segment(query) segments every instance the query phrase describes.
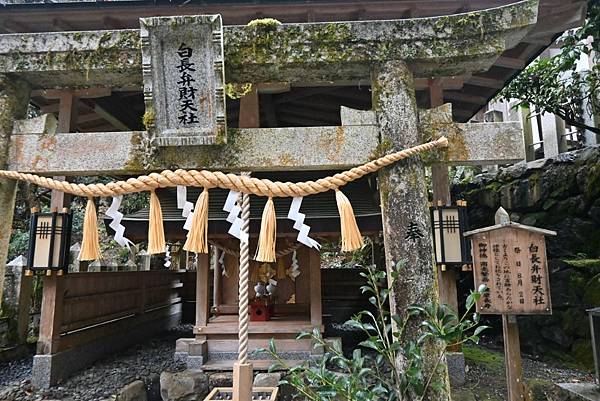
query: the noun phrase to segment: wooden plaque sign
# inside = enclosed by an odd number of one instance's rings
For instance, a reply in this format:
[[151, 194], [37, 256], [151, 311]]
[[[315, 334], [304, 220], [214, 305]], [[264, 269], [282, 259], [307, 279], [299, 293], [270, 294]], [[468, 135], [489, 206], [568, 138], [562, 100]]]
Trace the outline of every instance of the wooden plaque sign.
[[224, 87], [224, 65], [222, 23], [220, 15], [203, 15], [201, 16], [187, 16], [142, 18], [140, 32], [142, 47], [142, 60], [147, 129], [154, 134], [154, 142], [159, 146], [213, 145], [226, 142], [226, 121]]
[[476, 289], [484, 283], [489, 289], [481, 298], [477, 304], [477, 312], [484, 314], [505, 314], [509, 315], [528, 314], [552, 314], [545, 240], [545, 235], [556, 235], [553, 231], [545, 230], [514, 223], [507, 220], [500, 224], [465, 233], [465, 236], [471, 237], [472, 245], [474, 280]]

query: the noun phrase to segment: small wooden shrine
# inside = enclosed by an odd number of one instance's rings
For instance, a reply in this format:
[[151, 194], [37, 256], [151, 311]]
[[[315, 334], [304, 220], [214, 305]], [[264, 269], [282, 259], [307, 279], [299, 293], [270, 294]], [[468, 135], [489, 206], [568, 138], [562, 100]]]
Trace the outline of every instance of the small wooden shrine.
[[[293, 226], [295, 222], [287, 217], [291, 199], [274, 199], [277, 216], [277, 260], [273, 264], [250, 260], [249, 290], [250, 308], [249, 349], [265, 348], [272, 337], [279, 348], [291, 359], [290, 363], [305, 360], [314, 352], [310, 339], [294, 340], [298, 334], [318, 328], [323, 332], [321, 288], [321, 258], [318, 249], [305, 246], [296, 240], [298, 233]], [[183, 258], [199, 272], [197, 280], [197, 309], [195, 339], [181, 339], [177, 345], [178, 358], [185, 358], [192, 367], [201, 365], [203, 369], [229, 369], [237, 356], [239, 307], [238, 281], [239, 271], [239, 241], [228, 234], [227, 212], [222, 209], [228, 191], [212, 190], [209, 202], [209, 243], [211, 247], [209, 255], [199, 255], [196, 262], [192, 254], [173, 255]], [[303, 224], [310, 226], [310, 237], [323, 241], [339, 241], [339, 218], [333, 194], [325, 193], [305, 198], [301, 209], [306, 216]], [[372, 189], [372, 181], [362, 179], [346, 186], [345, 192], [352, 204], [362, 235], [376, 235], [381, 229], [381, 214]], [[186, 232], [183, 228], [186, 219], [178, 207], [174, 189], [165, 189], [158, 192], [162, 210], [167, 241], [180, 244], [185, 241]], [[129, 238], [135, 242], [147, 241], [149, 208], [145, 208], [125, 217], [121, 221]], [[250, 249], [255, 250], [265, 200], [251, 196], [250, 229]], [[271, 173], [270, 177], [283, 177], [291, 181], [301, 181], [316, 178], [314, 173], [295, 172], [284, 174]], [[254, 368], [267, 368], [273, 361], [261, 361], [259, 354]], [[190, 189], [186, 197], [191, 201], [197, 198], [201, 191]], [[106, 217], [107, 229], [112, 232], [108, 225], [112, 219]]]

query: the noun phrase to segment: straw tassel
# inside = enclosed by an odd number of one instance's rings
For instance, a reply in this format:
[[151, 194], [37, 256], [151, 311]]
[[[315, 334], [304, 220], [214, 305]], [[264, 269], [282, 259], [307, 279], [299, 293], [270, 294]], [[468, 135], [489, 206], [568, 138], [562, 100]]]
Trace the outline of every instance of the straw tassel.
[[336, 200], [338, 209], [340, 216], [341, 233], [342, 245], [341, 249], [345, 252], [353, 251], [359, 249], [363, 246], [363, 239], [356, 222], [354, 212], [349, 200], [341, 191], [336, 190]]
[[189, 252], [202, 253], [208, 253], [208, 195], [208, 191], [205, 187], [196, 203], [194, 211], [190, 230], [188, 234], [187, 239], [183, 247], [183, 249]]
[[87, 261], [96, 260], [101, 258], [98, 232], [96, 208], [93, 198], [88, 198], [84, 219], [83, 228], [83, 236], [79, 258], [80, 261]]
[[166, 249], [166, 245], [164, 233], [162, 213], [160, 202], [154, 190], [152, 189], [150, 199], [149, 224], [148, 233], [148, 254], [157, 254], [164, 253]]
[[275, 254], [276, 238], [276, 217], [273, 199], [269, 197], [262, 214], [261, 226], [255, 260], [261, 262], [266, 262], [270, 263], [276, 260]]

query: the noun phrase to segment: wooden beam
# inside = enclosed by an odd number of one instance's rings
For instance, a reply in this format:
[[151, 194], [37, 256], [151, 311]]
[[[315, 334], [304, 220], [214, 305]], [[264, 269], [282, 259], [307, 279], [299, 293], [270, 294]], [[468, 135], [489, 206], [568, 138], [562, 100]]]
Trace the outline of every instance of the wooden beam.
[[52, 19], [52, 25], [64, 31], [72, 31], [76, 30], [74, 26], [70, 23], [61, 18], [57, 17], [56, 17]]
[[274, 100], [275, 104], [277, 105], [290, 102], [301, 99], [311, 96], [329, 92], [331, 91], [331, 87], [314, 87], [310, 88], [296, 88], [288, 93], [281, 96], [277, 96]]
[[485, 104], [488, 100], [488, 98], [483, 96], [475, 95], [468, 93], [464, 92], [448, 91], [444, 91], [444, 99], [460, 102], [480, 105]]
[[60, 99], [67, 92], [71, 93], [75, 96], [81, 98], [91, 98], [106, 97], [111, 95], [112, 91], [110, 87], [92, 87], [94, 88], [70, 89], [41, 89], [32, 91], [32, 97], [40, 96], [49, 99]]
[[109, 122], [113, 126], [119, 130], [124, 131], [129, 131], [131, 127], [129, 127], [99, 105], [95, 104], [93, 108], [93, 111], [105, 120]]
[[503, 80], [499, 79], [490, 78], [476, 75], [473, 75], [467, 82], [467, 84], [471, 85], [487, 87], [497, 89], [499, 89], [503, 87], [505, 83]]
[[522, 59], [505, 56], [499, 56], [494, 63], [494, 66], [502, 67], [512, 69], [519, 70], [523, 69], [526, 65], [526, 61]]

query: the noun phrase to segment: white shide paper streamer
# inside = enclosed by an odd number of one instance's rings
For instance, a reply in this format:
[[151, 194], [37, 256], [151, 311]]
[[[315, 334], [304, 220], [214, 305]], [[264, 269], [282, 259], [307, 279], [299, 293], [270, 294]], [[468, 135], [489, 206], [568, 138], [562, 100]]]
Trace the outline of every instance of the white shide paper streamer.
[[182, 216], [187, 218], [183, 227], [185, 231], [189, 231], [190, 230], [193, 217], [193, 212], [194, 204], [188, 201], [187, 200], [187, 190], [186, 186], [177, 186], [177, 207], [182, 210]]
[[105, 213], [106, 217], [107, 216], [113, 219], [109, 225], [109, 227], [115, 231], [114, 239], [121, 247], [126, 247], [130, 250], [130, 246], [134, 244], [124, 236], [125, 228], [121, 223], [121, 221], [124, 215], [117, 210], [120, 208], [123, 196], [119, 195], [112, 198], [112, 202], [110, 206]]
[[317, 241], [309, 237], [310, 226], [304, 224], [305, 214], [299, 212], [303, 197], [294, 197], [291, 204], [288, 214], [287, 218], [291, 220], [295, 221], [293, 228], [299, 231], [297, 240], [301, 243], [309, 247], [319, 250], [321, 246]]
[[164, 267], [168, 268], [166, 269], [170, 268], [171, 264], [172, 264], [171, 259], [171, 254], [169, 245], [167, 243], [165, 251], [165, 258]]
[[223, 207], [223, 210], [230, 213], [226, 219], [227, 222], [231, 223], [231, 227], [228, 231], [228, 233], [237, 238], [243, 243], [248, 243], [249, 239], [249, 235], [241, 230], [243, 222], [240, 216], [241, 210], [239, 203], [241, 193], [236, 191], [230, 190], [225, 203]]

